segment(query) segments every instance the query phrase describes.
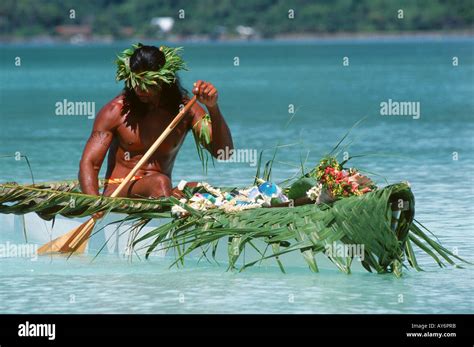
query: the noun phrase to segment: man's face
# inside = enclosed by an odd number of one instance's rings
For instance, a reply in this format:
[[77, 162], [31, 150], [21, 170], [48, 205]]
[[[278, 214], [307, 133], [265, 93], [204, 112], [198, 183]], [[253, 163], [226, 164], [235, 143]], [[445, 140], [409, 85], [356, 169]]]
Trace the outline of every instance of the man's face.
[[148, 86], [146, 90], [141, 89], [139, 86], [134, 87], [134, 91], [137, 96], [140, 100], [142, 102], [146, 103], [159, 99], [159, 97], [161, 93], [161, 87], [162, 86], [159, 85], [155, 86]]

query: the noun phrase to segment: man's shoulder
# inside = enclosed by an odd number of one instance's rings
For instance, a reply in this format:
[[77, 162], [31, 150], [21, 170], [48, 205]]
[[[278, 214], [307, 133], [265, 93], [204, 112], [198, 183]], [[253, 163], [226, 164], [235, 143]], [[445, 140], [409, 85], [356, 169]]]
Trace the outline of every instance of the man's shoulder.
[[122, 112], [124, 100], [124, 96], [121, 94], [114, 98], [104, 105], [97, 116], [97, 121], [103, 123], [107, 124], [111, 126], [115, 126], [121, 119]]
[[104, 107], [106, 110], [107, 111], [115, 114], [120, 115], [124, 104], [124, 95], [122, 94], [120, 94], [118, 95], [107, 103]]

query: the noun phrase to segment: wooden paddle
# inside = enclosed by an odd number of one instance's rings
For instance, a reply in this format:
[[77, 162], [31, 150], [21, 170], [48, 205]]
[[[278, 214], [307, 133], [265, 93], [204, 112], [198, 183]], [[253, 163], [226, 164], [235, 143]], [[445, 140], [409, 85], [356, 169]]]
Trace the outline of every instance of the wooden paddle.
[[[96, 223], [102, 216], [95, 215], [78, 227], [48, 243], [38, 249], [38, 254], [40, 255], [52, 253], [83, 253], [85, 249], [91, 233]], [[187, 112], [193, 105], [196, 101], [196, 96], [194, 96], [178, 114], [139, 161], [122, 182], [110, 196], [111, 198], [118, 196], [123, 189], [141, 167], [148, 160], [167, 137], [182, 119]]]

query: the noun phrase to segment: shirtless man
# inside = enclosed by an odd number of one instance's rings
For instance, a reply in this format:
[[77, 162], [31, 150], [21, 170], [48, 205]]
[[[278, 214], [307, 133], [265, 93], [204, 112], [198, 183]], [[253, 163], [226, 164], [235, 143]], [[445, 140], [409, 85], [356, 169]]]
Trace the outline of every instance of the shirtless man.
[[[156, 86], [150, 86], [144, 90], [137, 85], [133, 87], [127, 83], [123, 93], [113, 99], [102, 108], [96, 117], [90, 137], [84, 149], [80, 164], [79, 179], [82, 192], [86, 194], [99, 195], [98, 174], [108, 151], [108, 164], [106, 176], [109, 180], [104, 189], [103, 195], [109, 196], [118, 186], [120, 182], [130, 171], [170, 123], [179, 111], [179, 106], [187, 103], [189, 98], [176, 77], [175, 81], [171, 83], [158, 82]], [[212, 126], [210, 126], [211, 141], [202, 145], [216, 158], [220, 149], [233, 148], [231, 133], [218, 106], [218, 91], [211, 83], [199, 80], [195, 83], [192, 91], [206, 108], [208, 112], [196, 102], [188, 113], [169, 135], [149, 160], [136, 174], [135, 179], [128, 183], [119, 196], [138, 197], [151, 197], [170, 196], [172, 192], [172, 171], [177, 154], [189, 130], [199, 132], [201, 128], [201, 119], [208, 113], [210, 117]], [[166, 62], [165, 54], [155, 46], [139, 46], [130, 57], [129, 62], [130, 70], [137, 74], [146, 71], [159, 71]]]

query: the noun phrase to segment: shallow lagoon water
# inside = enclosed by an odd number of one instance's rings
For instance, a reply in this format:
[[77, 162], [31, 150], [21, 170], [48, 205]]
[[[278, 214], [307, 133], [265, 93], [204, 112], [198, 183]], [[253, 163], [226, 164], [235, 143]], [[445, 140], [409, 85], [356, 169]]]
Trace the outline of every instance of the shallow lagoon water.
[[0, 309], [5, 313], [168, 313], [395, 313], [444, 313], [448, 312], [465, 313], [472, 312], [472, 283], [468, 280], [459, 278], [461, 270], [445, 269], [442, 274], [435, 268], [423, 273], [410, 272], [400, 279], [387, 275], [375, 275], [367, 273], [342, 274], [336, 270], [323, 270], [317, 274], [308, 273], [306, 269], [290, 268], [284, 275], [275, 267], [251, 269], [242, 273], [226, 272], [225, 266], [219, 267], [202, 264], [187, 263], [185, 268], [169, 269], [166, 265], [151, 261], [128, 263], [122, 259], [103, 257], [91, 265], [88, 259], [50, 262], [46, 258], [33, 262], [29, 260], [21, 261], [10, 259], [1, 263], [8, 271], [2, 270], [1, 302]]
[[[184, 45], [191, 71], [182, 74], [184, 85], [189, 86], [197, 79], [207, 79], [218, 86], [222, 111], [228, 120], [237, 148], [266, 150], [269, 159], [276, 144], [291, 146], [280, 148], [273, 171], [276, 182], [295, 174], [302, 157], [310, 168], [359, 118], [368, 117], [352, 134], [356, 140], [348, 150], [351, 155], [372, 154], [366, 157], [354, 159], [353, 165], [384, 177], [374, 176], [380, 184], [409, 180], [416, 198], [416, 218], [434, 232], [445, 246], [474, 262], [473, 207], [474, 53], [473, 40], [400, 41], [271, 43], [208, 45]], [[424, 255], [419, 256], [426, 272], [406, 271], [403, 278], [359, 272], [347, 275], [330, 268], [315, 274], [304, 268], [294, 268], [283, 274], [275, 267], [249, 269], [241, 273], [227, 272], [225, 266], [188, 263], [185, 268], [169, 269], [167, 263], [155, 260], [129, 262], [125, 259], [103, 255], [91, 264], [88, 257], [68, 260], [41, 258], [36, 261], [23, 258], [0, 258], [0, 312], [5, 313], [473, 313], [474, 268], [470, 265], [463, 269], [439, 268]], [[81, 151], [93, 123], [85, 116], [55, 116], [55, 103], [64, 99], [72, 101], [95, 101], [97, 109], [120, 91], [120, 86], [114, 82], [113, 56], [127, 44], [78, 47], [64, 46], [1, 46], [1, 155], [27, 154], [37, 182], [76, 178]], [[204, 176], [195, 151], [192, 137], [188, 137], [177, 159], [172, 181], [204, 179], [215, 185], [245, 185], [251, 182], [256, 169], [247, 163], [218, 163]], [[380, 116], [379, 104], [387, 99], [421, 102], [421, 117]], [[3, 157], [0, 162], [0, 181], [30, 182], [30, 176], [25, 162]], [[13, 67], [15, 56], [22, 56], [22, 67]], [[295, 104], [296, 115], [288, 115], [288, 104]], [[342, 67], [343, 56], [350, 57], [350, 67]], [[233, 56], [240, 56], [240, 67], [233, 66]], [[452, 66], [452, 56], [459, 56], [459, 67]]]

